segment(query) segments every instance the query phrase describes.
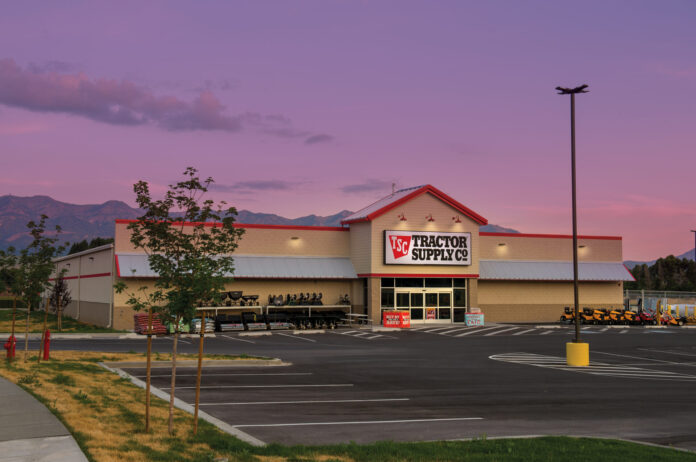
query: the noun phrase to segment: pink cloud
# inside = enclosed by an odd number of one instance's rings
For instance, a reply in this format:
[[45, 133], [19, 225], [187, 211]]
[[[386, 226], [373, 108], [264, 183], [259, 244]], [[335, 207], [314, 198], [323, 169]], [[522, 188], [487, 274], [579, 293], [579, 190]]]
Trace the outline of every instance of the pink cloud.
[[83, 73], [60, 73], [66, 68], [53, 66], [45, 68], [32, 65], [24, 69], [11, 59], [1, 59], [0, 64], [0, 104], [38, 112], [66, 113], [109, 124], [130, 126], [153, 125], [169, 131], [217, 130], [237, 133], [247, 126], [275, 136], [290, 138], [306, 138], [308, 143], [318, 137], [332, 138], [326, 134], [314, 135], [310, 132], [295, 129], [288, 118], [277, 115], [264, 115], [248, 112], [237, 115], [227, 115], [223, 103], [208, 89], [203, 90], [191, 101], [185, 101], [174, 96], [157, 96], [149, 89], [126, 80], [93, 79]]

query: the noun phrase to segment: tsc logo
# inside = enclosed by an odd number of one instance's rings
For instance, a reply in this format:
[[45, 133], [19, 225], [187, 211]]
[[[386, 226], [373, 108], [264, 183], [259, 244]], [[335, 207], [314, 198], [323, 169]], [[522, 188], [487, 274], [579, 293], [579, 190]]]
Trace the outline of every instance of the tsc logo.
[[391, 235], [389, 237], [391, 242], [391, 246], [394, 258], [397, 259], [408, 255], [411, 242], [411, 236], [401, 236]]

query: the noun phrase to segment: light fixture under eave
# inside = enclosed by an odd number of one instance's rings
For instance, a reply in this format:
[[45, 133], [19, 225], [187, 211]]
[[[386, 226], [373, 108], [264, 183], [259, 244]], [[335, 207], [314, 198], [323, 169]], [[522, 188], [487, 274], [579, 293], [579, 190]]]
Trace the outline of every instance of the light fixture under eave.
[[407, 218], [406, 218], [404, 213], [402, 213], [398, 215], [399, 220], [402, 221], [407, 221]]
[[498, 243], [498, 246], [502, 247], [507, 245], [505, 244], [507, 243]]
[[299, 240], [299, 237], [295, 236], [294, 236], [289, 239], [293, 240]]
[[425, 217], [428, 222], [434, 222], [435, 220], [432, 215], [433, 214], [430, 214]]
[[460, 216], [458, 215], [453, 217], [452, 216], [452, 220], [455, 222], [453, 223], [460, 223], [462, 222]]
[[583, 244], [579, 244], [581, 245], [578, 245], [578, 248], [582, 249], [586, 247], [587, 246]]

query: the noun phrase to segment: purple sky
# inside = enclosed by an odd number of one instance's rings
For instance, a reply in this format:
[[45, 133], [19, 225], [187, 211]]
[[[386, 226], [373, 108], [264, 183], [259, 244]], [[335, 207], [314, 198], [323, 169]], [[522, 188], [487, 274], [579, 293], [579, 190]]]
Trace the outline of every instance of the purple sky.
[[495, 223], [530, 233], [570, 233], [569, 98], [555, 95], [554, 87], [589, 83], [591, 92], [577, 98], [579, 232], [623, 236], [625, 259], [649, 259], [693, 248], [696, 207], [696, 1], [477, 2], [315, 1], [135, 2], [17, 2], [5, 5], [0, 16], [0, 194], [45, 195], [73, 203], [97, 203], [116, 198], [133, 204], [132, 183], [143, 178], [160, 191], [190, 164], [219, 183], [213, 197], [247, 209], [292, 217], [357, 209], [390, 192], [392, 181], [399, 187], [430, 183]]

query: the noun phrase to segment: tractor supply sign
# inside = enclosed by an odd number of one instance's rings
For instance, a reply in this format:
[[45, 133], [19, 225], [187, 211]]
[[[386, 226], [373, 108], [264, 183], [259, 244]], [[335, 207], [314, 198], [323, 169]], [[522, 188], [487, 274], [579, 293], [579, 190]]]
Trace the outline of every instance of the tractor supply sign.
[[385, 230], [385, 264], [426, 265], [471, 265], [471, 233], [426, 232], [410, 231], [399, 231]]

